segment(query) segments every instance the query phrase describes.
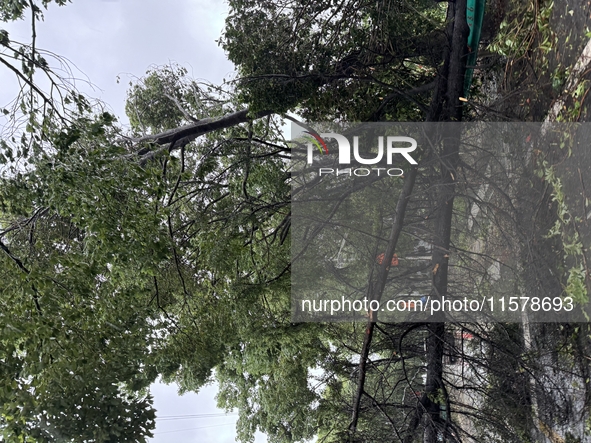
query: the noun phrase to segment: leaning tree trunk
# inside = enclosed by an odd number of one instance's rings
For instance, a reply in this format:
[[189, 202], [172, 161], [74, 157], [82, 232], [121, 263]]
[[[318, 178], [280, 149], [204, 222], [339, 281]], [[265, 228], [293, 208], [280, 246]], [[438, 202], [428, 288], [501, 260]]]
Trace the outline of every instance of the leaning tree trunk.
[[[443, 150], [439, 155], [441, 176], [438, 187], [438, 196], [439, 208], [437, 214], [432, 262], [433, 278], [430, 299], [440, 299], [447, 294], [452, 218], [455, 190], [456, 170], [459, 160], [461, 131], [444, 131]], [[460, 122], [462, 118], [462, 103], [460, 99], [463, 93], [467, 48], [466, 43], [469, 31], [466, 19], [466, 0], [457, 0], [449, 5], [453, 13], [450, 51], [444, 65], [441, 86], [445, 87], [445, 92], [439, 91], [444, 101], [433, 104], [432, 108], [436, 113], [441, 108], [441, 117], [438, 121], [449, 122]], [[445, 441], [447, 425], [442, 418], [442, 405], [449, 404], [443, 380], [443, 361], [445, 324], [441, 321], [429, 324], [427, 328], [428, 334], [426, 344], [426, 362], [427, 368], [425, 392], [421, 401], [425, 411], [424, 420], [425, 428], [423, 442], [428, 443], [437, 443], [441, 434]], [[449, 421], [451, 411], [447, 411], [445, 421]]]
[[[431, 122], [460, 122], [462, 115], [462, 103], [460, 99], [463, 93], [464, 75], [466, 63], [468, 28], [466, 21], [466, 0], [457, 0], [448, 7], [448, 26], [446, 30], [449, 43], [444, 52], [444, 62], [438, 78], [436, 88], [426, 121]], [[459, 159], [459, 132], [455, 138], [444, 140], [441, 161], [440, 193], [438, 197], [441, 205], [437, 218], [437, 230], [435, 234], [433, 261], [434, 270], [432, 297], [439, 297], [447, 292], [448, 261], [451, 230], [452, 212], [455, 190], [455, 172]], [[444, 322], [439, 322], [428, 325], [429, 335], [427, 339], [427, 375], [426, 388], [408, 428], [404, 442], [410, 442], [414, 440], [416, 430], [426, 412], [424, 442], [429, 443], [437, 442], [441, 411], [441, 405], [434, 400], [440, 391], [447, 395], [442, 379], [443, 369]], [[399, 200], [394, 224], [377, 283], [373, 288], [371, 298], [380, 300], [387, 274], [386, 264], [389, 263], [394, 252], [417, 171], [414, 168], [406, 178], [403, 191]], [[367, 325], [359, 365], [359, 375], [357, 389], [353, 400], [352, 419], [349, 426], [350, 438], [354, 440], [363, 395], [367, 360], [370, 350], [377, 313], [372, 313]]]

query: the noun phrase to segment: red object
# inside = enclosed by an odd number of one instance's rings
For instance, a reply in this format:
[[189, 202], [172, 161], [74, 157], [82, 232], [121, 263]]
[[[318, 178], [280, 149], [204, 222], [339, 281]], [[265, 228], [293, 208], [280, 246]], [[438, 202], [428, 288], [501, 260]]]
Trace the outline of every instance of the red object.
[[[398, 258], [396, 254], [394, 254], [391, 261], [391, 266], [397, 266], [399, 263]], [[385, 255], [385, 253], [382, 253], [376, 257], [377, 263], [381, 265], [384, 259]]]

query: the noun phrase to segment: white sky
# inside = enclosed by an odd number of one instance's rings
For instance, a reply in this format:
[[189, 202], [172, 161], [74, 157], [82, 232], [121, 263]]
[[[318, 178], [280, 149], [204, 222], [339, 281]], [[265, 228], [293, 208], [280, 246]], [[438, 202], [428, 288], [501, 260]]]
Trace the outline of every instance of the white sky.
[[[37, 26], [37, 46], [65, 57], [80, 70], [75, 73], [82, 78], [87, 77], [95, 86], [94, 91], [81, 81], [77, 86], [92, 97], [100, 99], [109, 105], [114, 113], [124, 121], [124, 98], [131, 78], [142, 76], [151, 65], [162, 65], [174, 62], [187, 68], [192, 77], [218, 83], [232, 75], [233, 67], [215, 41], [220, 35], [228, 6], [218, 0], [75, 0], [64, 8], [51, 5], [45, 16], [45, 21]], [[203, 414], [224, 413], [215, 407], [216, 386], [208, 386], [198, 394], [176, 395], [176, 386], [156, 384], [152, 388], [158, 416], [153, 443], [176, 441], [180, 443], [207, 442], [229, 443], [234, 441], [236, 415], [188, 419], [161, 418]], [[0, 68], [0, 107], [5, 106], [18, 92], [16, 82], [6, 70]], [[0, 24], [0, 28], [8, 31], [12, 40], [30, 42], [30, 24], [26, 22]], [[257, 435], [257, 442], [267, 441], [263, 435]], [[117, 83], [118, 75], [122, 80]]]

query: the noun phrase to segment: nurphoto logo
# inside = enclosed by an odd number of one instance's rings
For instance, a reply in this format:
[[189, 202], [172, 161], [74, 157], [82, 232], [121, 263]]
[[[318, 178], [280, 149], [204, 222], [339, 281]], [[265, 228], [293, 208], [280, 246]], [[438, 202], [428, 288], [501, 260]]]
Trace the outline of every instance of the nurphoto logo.
[[[385, 153], [386, 165], [392, 165], [394, 156], [397, 154], [401, 155], [406, 161], [412, 165], [417, 165], [415, 159], [409, 154], [417, 148], [417, 141], [411, 137], [403, 136], [377, 136], [377, 153], [373, 152], [374, 158], [364, 158], [360, 155], [359, 144], [359, 136], [353, 136], [353, 157], [356, 163], [362, 165], [376, 165], [383, 161]], [[308, 131], [304, 131], [312, 137], [310, 141], [307, 145], [307, 163], [311, 165], [314, 161], [314, 156], [315, 150], [319, 151], [321, 155], [329, 155], [329, 149], [325, 139], [330, 138], [335, 140], [338, 145], [338, 161], [339, 165], [351, 165], [351, 145], [348, 139], [341, 134], [335, 133], [321, 133], [318, 135]], [[390, 176], [403, 176], [403, 170], [399, 168], [346, 168], [342, 169], [328, 168], [319, 168], [319, 175], [331, 175], [329, 174], [364, 176], [370, 175], [372, 171], [378, 175], [383, 172]]]

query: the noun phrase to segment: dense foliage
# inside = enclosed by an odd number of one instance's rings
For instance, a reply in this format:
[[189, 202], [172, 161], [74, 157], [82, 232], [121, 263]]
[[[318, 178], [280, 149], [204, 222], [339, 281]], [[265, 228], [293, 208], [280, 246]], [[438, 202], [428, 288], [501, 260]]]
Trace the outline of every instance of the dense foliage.
[[[459, 97], [464, 85], [466, 46], [465, 1], [438, 3], [430, 1], [232, 1], [221, 43], [240, 74], [232, 84], [212, 85], [190, 79], [182, 67], [153, 68], [129, 90], [126, 109], [132, 129], [125, 133], [115, 119], [64, 83], [34, 44], [15, 47], [6, 32], [0, 30], [0, 60], [23, 84], [17, 107], [6, 111], [14, 125], [0, 142], [0, 431], [4, 442], [147, 441], [155, 424], [149, 386], [159, 376], [189, 392], [217, 379], [220, 406], [239, 409], [238, 437], [251, 442], [256, 430], [264, 431], [272, 442], [317, 441], [338, 442], [574, 441], [585, 434], [590, 394], [588, 325], [472, 324], [361, 322], [337, 323], [293, 323], [291, 313], [290, 281], [292, 146], [283, 139], [281, 116], [290, 111], [309, 119], [337, 121], [455, 121], [499, 114], [493, 103], [465, 107]], [[518, 245], [519, 266], [530, 266], [532, 256], [551, 271], [546, 281], [567, 291], [573, 268], [584, 262], [583, 246], [566, 258], [564, 241], [547, 234], [556, 221], [570, 222], [557, 197], [532, 170], [519, 172], [537, 211], [526, 223], [516, 218], [509, 192], [489, 177], [491, 169], [505, 160], [502, 154], [455, 148], [443, 143], [421, 154], [421, 176], [416, 179], [416, 169], [394, 185], [373, 184], [390, 195], [389, 214], [375, 214], [375, 223], [399, 223], [400, 242], [386, 242], [391, 253], [412, 251], [417, 236], [435, 245], [425, 273], [430, 292], [446, 293], [464, 271], [476, 280], [489, 272], [490, 250], [470, 251], [468, 219], [482, 223], [481, 237]], [[45, 2], [1, 1], [2, 20], [20, 19], [32, 7], [36, 21]], [[575, 282], [582, 301], [587, 297], [588, 274], [582, 267]], [[360, 192], [352, 203], [361, 206], [382, 193]], [[48, 93], [38, 87], [37, 75], [45, 75], [53, 84]], [[546, 247], [556, 251], [552, 260], [540, 253]], [[495, 222], [475, 218], [479, 210]], [[487, 194], [483, 182], [496, 190]]]

